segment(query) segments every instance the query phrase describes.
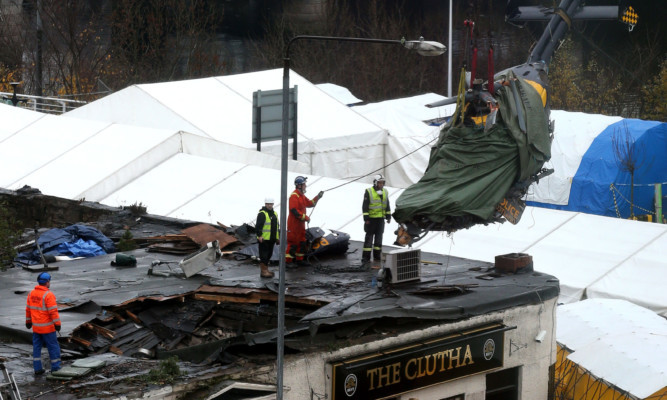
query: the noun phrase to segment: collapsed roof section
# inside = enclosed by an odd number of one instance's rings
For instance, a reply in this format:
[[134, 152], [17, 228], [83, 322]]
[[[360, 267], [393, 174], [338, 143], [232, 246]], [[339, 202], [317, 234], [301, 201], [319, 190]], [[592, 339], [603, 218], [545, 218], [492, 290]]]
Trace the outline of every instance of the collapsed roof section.
[[[250, 346], [255, 356], [275, 354], [278, 292], [278, 282], [260, 278], [258, 266], [250, 258], [231, 251], [196, 275], [184, 280], [177, 266], [183, 255], [150, 252], [140, 249], [125, 253], [134, 256], [137, 261], [135, 266], [113, 266], [114, 254], [56, 263], [58, 270], [52, 272], [51, 289], [57, 294], [63, 325], [62, 335], [69, 338], [65, 347], [83, 354], [113, 353], [133, 357], [163, 358], [176, 354], [183, 359], [199, 363], [218, 361], [227, 363], [247, 354]], [[535, 304], [558, 296], [558, 279], [530, 270], [516, 274], [507, 274], [494, 269], [492, 264], [432, 254], [424, 254], [421, 280], [410, 283], [394, 284], [379, 288], [374, 283], [378, 270], [359, 265], [356, 254], [361, 244], [353, 241], [351, 250], [341, 255], [314, 258], [312, 267], [289, 267], [286, 271], [286, 307], [287, 347], [293, 351], [307, 351], [317, 348], [325, 348], [335, 337], [364, 342], [381, 335], [393, 334], [446, 321], [454, 321], [528, 304]], [[23, 329], [25, 297], [34, 284], [34, 274], [26, 270], [14, 268], [6, 272], [0, 284], [4, 306], [0, 312], [3, 330], [28, 337], [28, 331]], [[201, 239], [209, 233], [201, 225], [187, 228], [189, 237]], [[133, 227], [135, 233], [147, 231], [140, 224]], [[155, 237], [165, 237], [159, 232], [153, 232]], [[155, 273], [159, 266], [165, 274]], [[225, 250], [237, 248], [232, 243]]]

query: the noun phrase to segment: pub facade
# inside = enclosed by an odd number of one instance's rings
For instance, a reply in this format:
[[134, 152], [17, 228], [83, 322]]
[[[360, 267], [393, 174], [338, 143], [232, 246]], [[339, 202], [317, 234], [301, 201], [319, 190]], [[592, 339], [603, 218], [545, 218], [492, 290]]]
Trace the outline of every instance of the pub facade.
[[442, 322], [433, 326], [362, 344], [345, 347], [330, 352], [312, 353], [305, 357], [286, 358], [284, 374], [285, 384], [284, 399], [310, 399], [355, 400], [387, 399], [392, 400], [508, 400], [522, 399], [539, 400], [548, 398], [552, 367], [556, 360], [555, 325], [556, 297], [534, 304], [527, 304], [455, 321]]

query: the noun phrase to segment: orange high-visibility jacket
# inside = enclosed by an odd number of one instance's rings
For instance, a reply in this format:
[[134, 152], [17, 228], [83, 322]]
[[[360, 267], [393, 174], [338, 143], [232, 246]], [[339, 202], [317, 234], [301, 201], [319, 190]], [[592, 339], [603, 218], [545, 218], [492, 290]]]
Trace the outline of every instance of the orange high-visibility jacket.
[[30, 292], [27, 298], [26, 315], [26, 323], [32, 323], [33, 332], [43, 334], [55, 332], [55, 325], [61, 325], [61, 323], [57, 307], [55, 295], [46, 286], [38, 285]]
[[288, 243], [298, 243], [306, 241], [306, 235], [305, 220], [307, 215], [306, 208], [315, 207], [316, 201], [309, 200], [299, 189], [295, 189], [291, 194], [289, 198], [289, 210], [287, 222], [287, 237]]

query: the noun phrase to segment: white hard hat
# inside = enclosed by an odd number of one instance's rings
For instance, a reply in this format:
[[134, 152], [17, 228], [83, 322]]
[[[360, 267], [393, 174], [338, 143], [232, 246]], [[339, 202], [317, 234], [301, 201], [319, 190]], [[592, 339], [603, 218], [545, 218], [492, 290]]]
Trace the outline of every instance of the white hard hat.
[[374, 176], [374, 178], [373, 183], [376, 184], [379, 182], [387, 182], [382, 174], [378, 174]]
[[274, 199], [272, 197], [269, 197], [265, 198], [265, 204], [274, 204]]

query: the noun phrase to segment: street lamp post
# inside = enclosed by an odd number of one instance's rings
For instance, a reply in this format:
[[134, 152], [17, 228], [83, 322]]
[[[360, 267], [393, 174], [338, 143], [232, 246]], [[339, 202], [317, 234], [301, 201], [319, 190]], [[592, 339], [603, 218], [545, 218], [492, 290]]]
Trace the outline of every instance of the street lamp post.
[[446, 46], [438, 42], [426, 41], [422, 38], [414, 41], [364, 38], [300, 35], [290, 39], [285, 49], [283, 74], [282, 127], [281, 174], [280, 237], [279, 285], [278, 314], [277, 369], [277, 400], [283, 400], [283, 367], [284, 345], [284, 323], [285, 281], [285, 263], [286, 237], [287, 190], [288, 133], [289, 117], [289, 86], [290, 58], [289, 54], [291, 45], [298, 40], [377, 43], [398, 45], [424, 56], [434, 56], [443, 54], [446, 50]]
[[17, 93], [17, 88], [20, 84], [20, 82], [11, 82], [10, 84], [12, 87], [13, 91], [13, 95], [11, 99], [13, 106], [17, 106], [20, 102], [24, 102], [27, 100], [22, 100], [18, 98]]

